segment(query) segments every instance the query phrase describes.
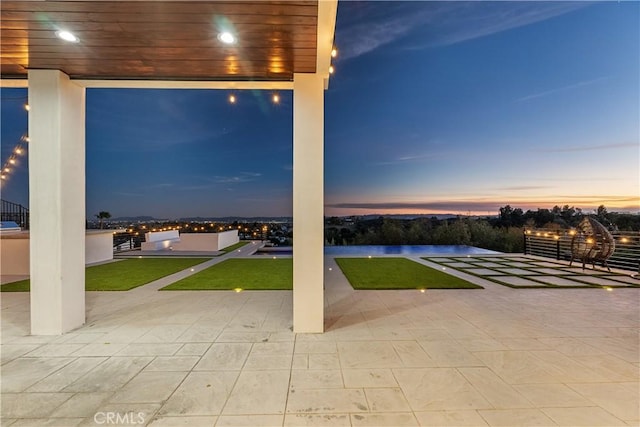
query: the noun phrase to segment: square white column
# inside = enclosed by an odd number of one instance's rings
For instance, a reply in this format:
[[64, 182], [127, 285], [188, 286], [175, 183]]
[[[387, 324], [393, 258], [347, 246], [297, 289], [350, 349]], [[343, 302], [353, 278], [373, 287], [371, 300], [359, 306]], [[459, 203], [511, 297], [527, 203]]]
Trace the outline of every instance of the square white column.
[[317, 74], [294, 74], [293, 113], [293, 239], [293, 325], [295, 333], [322, 333], [324, 329], [324, 171], [324, 78]]
[[79, 327], [85, 323], [85, 89], [73, 83], [66, 74], [56, 70], [30, 70], [28, 74], [29, 84], [29, 193], [30, 227], [31, 333], [35, 335], [58, 335]]

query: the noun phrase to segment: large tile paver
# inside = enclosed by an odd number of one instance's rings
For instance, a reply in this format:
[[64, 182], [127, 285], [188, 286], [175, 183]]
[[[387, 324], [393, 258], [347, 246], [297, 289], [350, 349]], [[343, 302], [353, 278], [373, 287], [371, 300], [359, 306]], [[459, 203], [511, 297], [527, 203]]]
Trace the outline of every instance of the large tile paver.
[[244, 414], [280, 414], [285, 412], [290, 374], [289, 370], [273, 370], [269, 371], [243, 371], [240, 375], [223, 411], [223, 415]]
[[350, 369], [361, 368], [380, 368], [403, 367], [402, 362], [391, 343], [375, 341], [373, 342], [342, 342], [338, 343], [338, 352], [342, 367]]
[[63, 391], [76, 392], [87, 392], [116, 391], [122, 387], [148, 364], [153, 359], [150, 357], [115, 357], [107, 360], [102, 363], [85, 375], [63, 389]]
[[39, 418], [48, 416], [56, 408], [73, 396], [73, 393], [3, 393], [0, 405], [2, 416], [4, 418]]
[[408, 368], [404, 369], [394, 369], [393, 372], [403, 392], [411, 407], [415, 411], [433, 410], [491, 408], [491, 404], [454, 368], [429, 368], [413, 369]]
[[189, 374], [162, 407], [158, 414], [162, 416], [177, 416], [186, 415], [190, 416], [211, 415], [216, 415], [220, 414], [225, 404], [239, 374], [239, 371], [223, 371], [221, 372], [193, 372]]
[[110, 402], [117, 403], [145, 403], [164, 402], [173, 392], [187, 375], [187, 372], [142, 372], [120, 389], [110, 398]]
[[489, 425], [485, 421], [476, 410], [449, 410], [447, 411], [432, 411], [414, 412], [421, 426], [457, 427], [474, 427], [485, 426]]
[[12, 392], [20, 392], [37, 382], [45, 378], [54, 372], [62, 368], [73, 361], [75, 359], [69, 358], [18, 358], [2, 366], [2, 374], [1, 389], [3, 393]]
[[287, 404], [287, 413], [350, 413], [369, 412], [364, 392], [359, 389], [314, 389], [312, 390], [296, 390], [295, 393], [290, 394]]
[[597, 407], [573, 407], [569, 408], [543, 408], [542, 412], [554, 421], [558, 426], [575, 427], [608, 427], [627, 426], [628, 424], [612, 415], [601, 408]]
[[29, 392], [53, 392], [60, 391], [71, 384], [84, 375], [92, 370], [105, 361], [108, 357], [81, 357], [74, 360], [62, 368], [33, 385], [26, 390]]
[[511, 427], [515, 426], [522, 427], [544, 427], [553, 426], [555, 423], [539, 409], [503, 409], [499, 410], [480, 410], [479, 413], [491, 426], [500, 426]]

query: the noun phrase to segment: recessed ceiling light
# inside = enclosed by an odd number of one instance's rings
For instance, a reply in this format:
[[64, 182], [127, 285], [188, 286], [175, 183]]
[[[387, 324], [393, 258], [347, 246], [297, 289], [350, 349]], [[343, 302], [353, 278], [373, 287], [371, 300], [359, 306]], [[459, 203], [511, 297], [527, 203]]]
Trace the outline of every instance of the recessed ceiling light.
[[236, 39], [234, 35], [232, 33], [228, 32], [222, 32], [220, 33], [219, 33], [217, 39], [226, 44], [231, 44], [235, 43]]
[[78, 42], [79, 40], [75, 35], [68, 31], [61, 30], [56, 32], [56, 36], [61, 39], [70, 42]]

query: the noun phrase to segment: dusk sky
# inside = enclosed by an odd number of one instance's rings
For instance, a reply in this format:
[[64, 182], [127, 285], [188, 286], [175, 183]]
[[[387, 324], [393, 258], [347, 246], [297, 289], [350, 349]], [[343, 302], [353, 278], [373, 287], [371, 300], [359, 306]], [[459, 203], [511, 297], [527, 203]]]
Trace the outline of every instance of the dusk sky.
[[[507, 204], [527, 210], [569, 204], [590, 212], [602, 203], [611, 211], [640, 211], [640, 2], [343, 2], [339, 2], [335, 41], [340, 55], [334, 61], [336, 71], [325, 94], [325, 215], [420, 213], [496, 214], [499, 207]], [[228, 104], [229, 91], [177, 90], [87, 90], [86, 153], [87, 157], [87, 216], [106, 209], [115, 217], [145, 215], [166, 218], [193, 216], [290, 216], [292, 212], [292, 92], [280, 92], [281, 103], [273, 105], [270, 91], [236, 91], [237, 104]], [[2, 163], [8, 158], [21, 135], [27, 132], [26, 89], [2, 89], [1, 117]], [[25, 156], [2, 188], [2, 199], [28, 205], [28, 174]]]

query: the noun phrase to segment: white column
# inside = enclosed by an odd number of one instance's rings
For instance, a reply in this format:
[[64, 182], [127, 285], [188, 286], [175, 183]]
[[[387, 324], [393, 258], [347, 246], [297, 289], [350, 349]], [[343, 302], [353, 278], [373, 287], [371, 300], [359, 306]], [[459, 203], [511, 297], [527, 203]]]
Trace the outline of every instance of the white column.
[[56, 70], [30, 70], [28, 74], [29, 84], [29, 172], [31, 315], [31, 333], [35, 335], [55, 335], [64, 333], [83, 325], [85, 321], [85, 148], [85, 89], [73, 83], [66, 74]]
[[293, 253], [293, 322], [294, 332], [320, 333], [324, 332], [324, 296], [323, 281], [324, 213], [324, 165], [324, 80], [319, 74], [294, 74], [293, 113], [293, 234], [294, 238]]

